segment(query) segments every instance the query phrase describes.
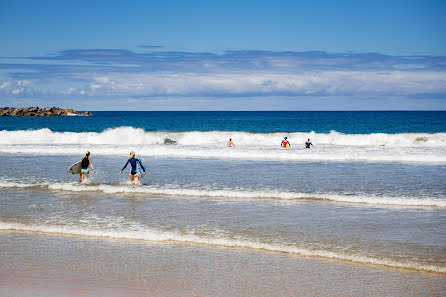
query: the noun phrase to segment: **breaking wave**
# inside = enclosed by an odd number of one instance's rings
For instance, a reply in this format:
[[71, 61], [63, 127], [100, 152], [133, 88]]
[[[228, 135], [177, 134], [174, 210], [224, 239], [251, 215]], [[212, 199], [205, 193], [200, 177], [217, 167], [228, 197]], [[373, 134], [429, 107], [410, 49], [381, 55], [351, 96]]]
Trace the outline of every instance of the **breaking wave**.
[[417, 262], [396, 260], [385, 258], [380, 258], [363, 255], [357, 255], [335, 251], [305, 248], [294, 245], [263, 242], [259, 240], [238, 238], [236, 239], [225, 236], [209, 235], [160, 230], [138, 226], [134, 229], [127, 228], [113, 229], [101, 229], [88, 227], [64, 226], [40, 224], [28, 224], [4, 222], [0, 221], [0, 230], [30, 232], [35, 232], [49, 234], [79, 236], [119, 239], [124, 239], [154, 241], [162, 241], [177, 242], [193, 244], [202, 244], [232, 248], [245, 248], [275, 252], [294, 254], [305, 256], [325, 258], [349, 261], [357, 263], [387, 266], [389, 267], [411, 269], [423, 271], [442, 273], [446, 273], [446, 267], [422, 264]]
[[176, 188], [145, 186], [141, 186], [137, 187], [123, 184], [90, 184], [68, 183], [21, 183], [5, 181], [0, 182], [0, 188], [27, 188], [34, 189], [39, 188], [47, 190], [74, 192], [100, 192], [110, 194], [130, 193], [168, 196], [185, 197], [241, 199], [253, 199], [295, 201], [314, 201], [363, 204], [389, 206], [420, 207], [446, 207], [446, 199], [427, 197], [406, 197], [402, 196], [398, 197], [370, 195], [346, 195], [338, 194], [286, 192], [270, 190], [262, 191], [239, 191], [230, 189], [220, 190], [212, 190], [181, 188]]
[[138, 145], [169, 144], [174, 143], [178, 145], [198, 146], [224, 143], [230, 138], [240, 145], [259, 146], [278, 146], [285, 135], [292, 142], [303, 144], [307, 138], [311, 138], [314, 145], [357, 146], [366, 146], [417, 147], [425, 146], [427, 147], [446, 146], [446, 133], [413, 133], [391, 134], [380, 133], [366, 134], [345, 134], [334, 131], [329, 133], [299, 132], [253, 133], [248, 132], [226, 131], [210, 131], [206, 132], [198, 131], [179, 132], [167, 131], [153, 131], [147, 132], [140, 128], [126, 127], [120, 127], [103, 130], [103, 132], [54, 132], [49, 129], [8, 131], [4, 130], [0, 131], [0, 144], [12, 145], [23, 144], [44, 144], [48, 145], [77, 144], [81, 143], [87, 145]]
[[[399, 162], [433, 164], [446, 163], [446, 133], [429, 134], [425, 133], [381, 134], [344, 134], [333, 131], [329, 133], [300, 132], [286, 133], [258, 133], [221, 131], [201, 132], [197, 131], [183, 132], [173, 132], [163, 131], [147, 132], [142, 129], [127, 127], [120, 127], [99, 132], [53, 132], [49, 129], [8, 131], [0, 131], [0, 153], [9, 153], [57, 155], [77, 155], [85, 153], [86, 148], [96, 155], [117, 155], [128, 154], [129, 150], [135, 150], [138, 155], [156, 157], [197, 158], [242, 159], [265, 160], [349, 162]], [[285, 134], [295, 147], [291, 149], [281, 149], [279, 145]], [[303, 144], [307, 138], [311, 139], [316, 148], [308, 150], [303, 148]], [[229, 138], [233, 139], [237, 146], [229, 149], [224, 145]]]

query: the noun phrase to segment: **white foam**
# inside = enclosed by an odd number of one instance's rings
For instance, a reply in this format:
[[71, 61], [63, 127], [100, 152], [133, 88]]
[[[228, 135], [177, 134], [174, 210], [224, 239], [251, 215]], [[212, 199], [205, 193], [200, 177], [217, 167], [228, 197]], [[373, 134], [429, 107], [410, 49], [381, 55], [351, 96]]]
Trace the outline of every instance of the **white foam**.
[[37, 130], [0, 131], [0, 144], [85, 144], [121, 145], [125, 144], [130, 145], [164, 144], [165, 139], [170, 139], [180, 145], [198, 146], [225, 143], [229, 138], [233, 138], [235, 142], [241, 145], [258, 146], [278, 146], [285, 135], [292, 142], [302, 144], [310, 137], [315, 145], [362, 146], [423, 147], [437, 146], [446, 147], [446, 133], [413, 133], [391, 134], [380, 133], [366, 134], [345, 134], [334, 131], [329, 133], [299, 132], [256, 133], [231, 131], [201, 131], [179, 132], [159, 131], [147, 132], [140, 128], [126, 127], [119, 127], [111, 129], [107, 129], [102, 132], [54, 132], [46, 128]]
[[202, 244], [234, 248], [245, 248], [302, 255], [307, 256], [344, 260], [364, 264], [382, 265], [390, 267], [410, 269], [441, 273], [446, 273], [446, 267], [422, 264], [410, 261], [399, 261], [383, 258], [376, 258], [363, 255], [355, 255], [333, 251], [321, 250], [304, 248], [285, 244], [269, 243], [247, 239], [236, 239], [224, 237], [218, 237], [206, 235], [187, 234], [171, 231], [165, 231], [146, 228], [134, 230], [130, 229], [124, 230], [120, 227], [120, 231], [109, 229], [105, 230], [101, 229], [67, 226], [43, 225], [27, 225], [20, 223], [12, 223], [0, 221], [0, 230], [18, 231], [35, 232], [51, 234], [57, 234], [106, 238], [157, 241], [167, 241], [197, 244]]
[[[257, 133], [220, 131], [202, 132], [195, 131], [189, 132], [146, 132], [142, 129], [138, 129], [130, 127], [120, 127], [113, 129], [108, 129], [100, 133], [92, 132], [53, 132], [49, 129], [8, 131], [0, 131], [0, 153], [28, 154], [33, 155], [77, 155], [85, 153], [86, 148], [96, 155], [127, 155], [130, 150], [135, 150], [140, 155], [150, 157], [201, 158], [302, 161], [359, 162], [401, 162], [431, 164], [446, 164], [446, 133], [429, 134], [425, 133], [389, 134], [372, 134], [362, 135], [344, 134], [333, 131], [329, 133], [305, 133], [301, 132], [289, 133]], [[292, 149], [283, 149], [278, 145], [285, 134], [296, 148]], [[316, 148], [307, 150], [303, 148], [303, 144], [307, 137], [311, 138]], [[225, 147], [225, 142], [231, 137], [238, 146], [229, 149]], [[164, 145], [166, 138], [177, 143], [172, 145]]]
[[101, 192], [110, 194], [129, 193], [159, 195], [183, 197], [194, 197], [205, 198], [210, 197], [214, 198], [241, 199], [263, 199], [293, 201], [294, 200], [298, 201], [305, 200], [363, 204], [389, 206], [422, 207], [446, 207], [446, 198], [420, 197], [399, 197], [370, 195], [366, 196], [362, 195], [343, 195], [327, 193], [311, 193], [289, 192], [269, 190], [257, 191], [241, 191], [229, 189], [221, 190], [207, 190], [201, 189], [156, 187], [148, 186], [142, 186], [136, 187], [131, 185], [117, 184], [113, 185], [107, 184], [98, 185], [74, 183], [42, 183], [38, 184], [26, 183], [19, 183], [8, 181], [0, 182], [0, 188], [32, 188], [39, 187], [51, 190], [74, 192]]

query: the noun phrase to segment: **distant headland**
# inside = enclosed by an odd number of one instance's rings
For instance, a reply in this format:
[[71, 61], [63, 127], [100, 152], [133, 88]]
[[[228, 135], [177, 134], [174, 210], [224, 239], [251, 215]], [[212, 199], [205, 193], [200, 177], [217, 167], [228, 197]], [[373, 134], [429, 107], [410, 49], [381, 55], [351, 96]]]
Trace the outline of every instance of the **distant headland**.
[[44, 108], [34, 107], [24, 107], [20, 108], [10, 107], [0, 107], [0, 116], [10, 116], [33, 117], [38, 117], [45, 116], [49, 117], [62, 116], [93, 116], [93, 114], [87, 111], [80, 113], [73, 109], [64, 109], [57, 107], [48, 107]]

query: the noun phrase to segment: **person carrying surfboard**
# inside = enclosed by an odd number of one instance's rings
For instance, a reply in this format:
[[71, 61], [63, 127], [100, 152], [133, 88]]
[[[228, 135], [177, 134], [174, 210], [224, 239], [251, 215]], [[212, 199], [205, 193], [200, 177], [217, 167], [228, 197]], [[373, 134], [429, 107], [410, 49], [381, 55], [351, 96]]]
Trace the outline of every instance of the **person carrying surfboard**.
[[127, 166], [130, 162], [131, 168], [131, 172], [130, 170], [129, 177], [131, 182], [136, 185], [138, 182], [141, 176], [141, 175], [137, 170], [137, 163], [139, 163], [139, 164], [143, 170], [143, 171], [145, 175], [146, 171], [141, 161], [140, 160], [135, 158], [135, 154], [132, 150], [129, 155], [129, 158], [125, 165], [121, 170], [119, 174], [120, 176], [122, 173], [122, 172]]
[[282, 139], [281, 146], [282, 147], [290, 147], [291, 145], [289, 141], [288, 142], [287, 137], [285, 137], [283, 141]]
[[88, 150], [85, 154], [85, 155], [81, 160], [81, 173], [80, 171], [81, 182], [84, 182], [85, 179], [88, 179], [89, 173], [89, 168], [91, 165], [91, 167], [96, 174], [96, 171], [93, 166], [92, 162], [89, 156], [90, 156], [90, 152]]

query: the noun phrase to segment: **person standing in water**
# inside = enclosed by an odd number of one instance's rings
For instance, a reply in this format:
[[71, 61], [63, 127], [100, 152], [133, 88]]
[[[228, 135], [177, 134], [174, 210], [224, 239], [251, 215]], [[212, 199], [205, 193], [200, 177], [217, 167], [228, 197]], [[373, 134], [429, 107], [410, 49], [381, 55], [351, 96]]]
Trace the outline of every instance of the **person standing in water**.
[[310, 145], [314, 147], [315, 146], [311, 143], [310, 139], [308, 139], [305, 144], [306, 149], [307, 148], [310, 148]]
[[286, 136], [283, 141], [282, 139], [281, 146], [282, 147], [284, 147], [291, 146], [290, 142], [286, 139], [288, 138]]
[[96, 173], [91, 160], [89, 157], [90, 156], [90, 152], [88, 150], [85, 155], [81, 160], [81, 170], [80, 174], [81, 182], [84, 182], [84, 180], [88, 179], [89, 173], [89, 168], [91, 165], [91, 167], [95, 173]]
[[119, 174], [120, 176], [122, 173], [122, 172], [127, 166], [130, 162], [131, 168], [131, 172], [130, 170], [129, 177], [131, 182], [136, 185], [138, 182], [140, 178], [140, 173], [137, 172], [137, 163], [139, 163], [139, 164], [143, 170], [144, 173], [146, 173], [146, 171], [140, 160], [135, 158], [135, 154], [132, 150], [129, 155], [129, 158], [125, 165], [121, 170]]
[[231, 137], [227, 143], [227, 147], [235, 146], [235, 145], [232, 140]]

